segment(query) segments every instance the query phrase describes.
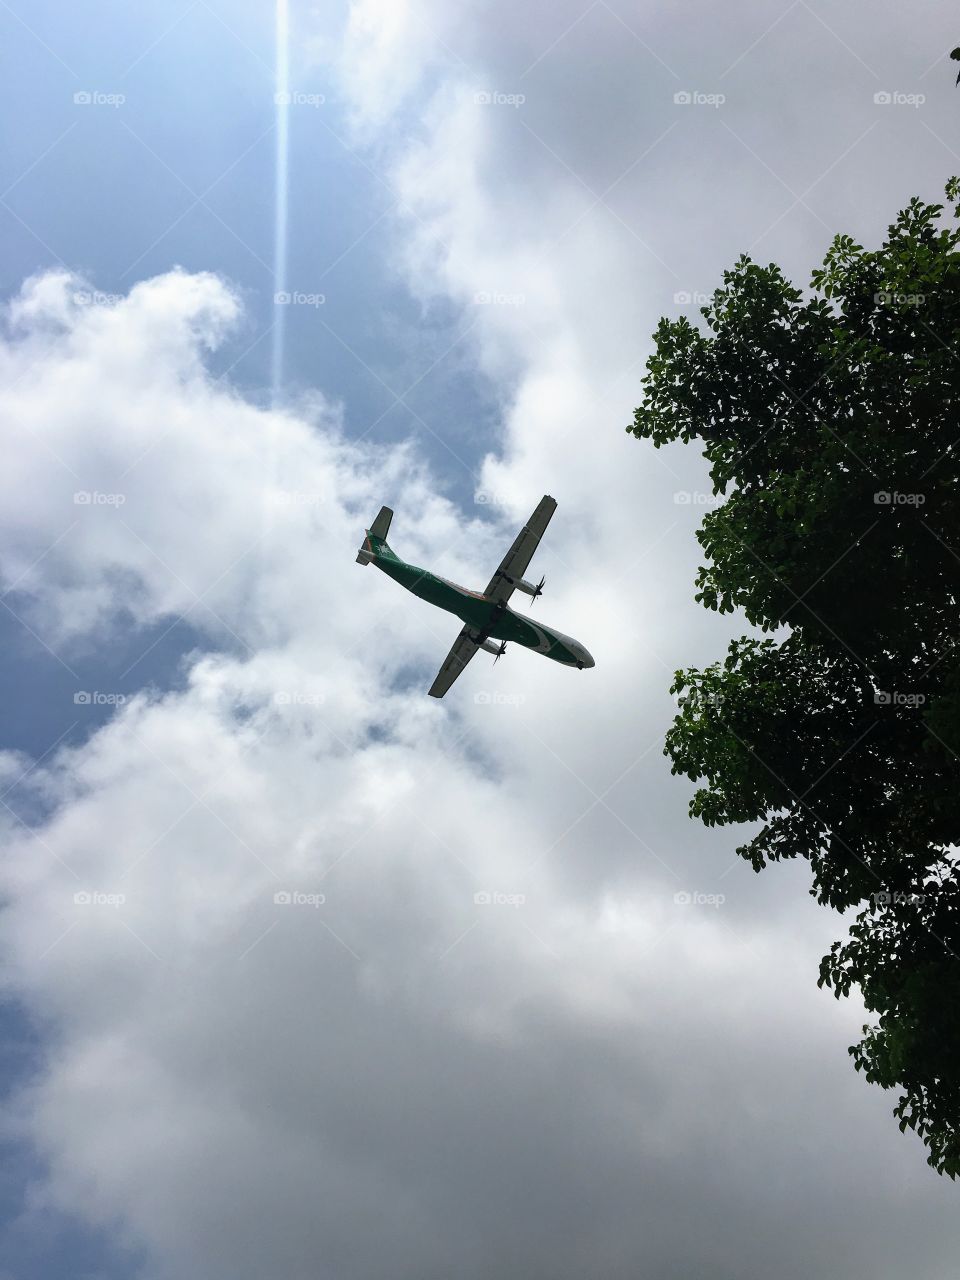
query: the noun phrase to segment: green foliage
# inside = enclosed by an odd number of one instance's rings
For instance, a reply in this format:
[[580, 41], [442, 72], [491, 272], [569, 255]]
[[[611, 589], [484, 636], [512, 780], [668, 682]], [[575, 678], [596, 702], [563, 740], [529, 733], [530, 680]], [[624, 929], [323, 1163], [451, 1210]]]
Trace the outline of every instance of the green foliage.
[[631, 432], [656, 446], [700, 439], [720, 504], [706, 515], [697, 536], [707, 558], [697, 577], [697, 600], [720, 613], [740, 609], [759, 633], [731, 644], [724, 662], [675, 674], [680, 710], [665, 744], [674, 769], [698, 783], [690, 813], [706, 823], [761, 822], [763, 828], [737, 851], [758, 870], [783, 857], [809, 860], [817, 900], [838, 909], [862, 907], [846, 943], [837, 943], [821, 965], [820, 983], [845, 996], [855, 983], [877, 1022], [849, 1052], [868, 1080], [902, 1091], [895, 1114], [923, 1138], [932, 1167], [955, 1178], [960, 1166], [960, 552], [960, 179], [945, 188], [953, 211], [915, 199], [898, 215], [880, 249], [868, 251], [848, 236], [837, 236], [804, 295], [778, 269], [740, 258], [702, 312], [704, 326], [661, 318]]

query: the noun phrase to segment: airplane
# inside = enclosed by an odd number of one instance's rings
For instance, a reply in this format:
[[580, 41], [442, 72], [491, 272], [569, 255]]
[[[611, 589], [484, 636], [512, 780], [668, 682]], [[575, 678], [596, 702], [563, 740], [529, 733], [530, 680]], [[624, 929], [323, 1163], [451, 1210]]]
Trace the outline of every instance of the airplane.
[[558, 503], [545, 494], [530, 519], [521, 530], [484, 592], [472, 591], [401, 560], [388, 545], [386, 539], [394, 512], [388, 507], [382, 507], [357, 554], [357, 564], [373, 564], [418, 597], [459, 617], [465, 623], [429, 691], [431, 697], [442, 698], [479, 649], [495, 654], [494, 663], [503, 655], [508, 641], [527, 647], [563, 664], [583, 669], [595, 666], [593, 657], [580, 642], [514, 612], [507, 604], [515, 589], [531, 597], [531, 605], [542, 594], [544, 579], [535, 585], [522, 578]]

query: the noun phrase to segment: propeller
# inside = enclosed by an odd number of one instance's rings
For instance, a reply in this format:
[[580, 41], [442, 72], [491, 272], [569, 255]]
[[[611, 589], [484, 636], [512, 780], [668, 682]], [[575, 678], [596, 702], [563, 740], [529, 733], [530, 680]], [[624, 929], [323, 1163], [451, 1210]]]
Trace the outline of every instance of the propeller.
[[545, 582], [545, 577], [541, 577], [540, 581], [536, 586], [530, 600], [530, 608], [532, 609], [535, 600], [542, 594]]
[[495, 656], [493, 665], [496, 665], [496, 662], [504, 655], [506, 648], [506, 641], [501, 642], [498, 650]]

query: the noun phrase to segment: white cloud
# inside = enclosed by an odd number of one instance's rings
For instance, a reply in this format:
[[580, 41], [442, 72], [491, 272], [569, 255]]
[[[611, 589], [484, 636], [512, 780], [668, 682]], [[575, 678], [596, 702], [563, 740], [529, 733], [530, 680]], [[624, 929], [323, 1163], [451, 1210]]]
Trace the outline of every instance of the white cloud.
[[[405, 269], [421, 294], [451, 297], [476, 317], [475, 358], [503, 392], [503, 439], [485, 464], [482, 488], [506, 500], [500, 529], [455, 513], [413, 451], [354, 447], [340, 435], [337, 408], [319, 400], [313, 417], [257, 409], [206, 372], [208, 355], [241, 319], [237, 297], [216, 277], [172, 272], [101, 306], [74, 300], [85, 283], [57, 273], [31, 281], [10, 308], [0, 412], [17, 430], [3, 478], [3, 579], [16, 606], [57, 649], [110, 636], [118, 614], [144, 625], [188, 612], [212, 651], [194, 658], [185, 690], [134, 698], [81, 749], [55, 753], [31, 777], [49, 815], [33, 838], [11, 825], [5, 869], [8, 983], [52, 1029], [48, 1060], [27, 1101], [28, 1129], [50, 1161], [50, 1194], [61, 1204], [146, 1243], [155, 1277], [580, 1275], [697, 1274], [798, 1277], [835, 1271], [839, 1238], [866, 1274], [893, 1278], [920, 1260], [930, 1276], [949, 1273], [948, 1194], [888, 1118], [892, 1099], [866, 1089], [845, 1058], [860, 1015], [815, 990], [816, 961], [840, 926], [805, 897], [803, 868], [779, 867], [758, 880], [732, 861], [733, 833], [703, 831], [686, 818], [687, 784], [670, 778], [658, 744], [672, 712], [665, 690], [673, 667], [719, 653], [728, 633], [691, 602], [697, 510], [676, 508], [673, 489], [697, 487], [697, 461], [645, 450], [620, 433], [638, 397], [644, 342], [666, 288], [711, 286], [736, 247], [759, 179], [746, 160], [708, 201], [681, 159], [623, 181], [620, 218], [592, 201], [667, 124], [622, 109], [674, 82], [654, 65], [638, 99], [624, 96], [641, 53], [603, 5], [563, 38], [575, 8], [550, 10], [550, 39], [524, 11], [504, 5], [435, 42], [436, 10], [356, 5], [342, 68], [368, 130], [431, 79], [423, 140], [398, 146], [393, 177], [412, 212]], [[545, 489], [561, 502], [537, 566], [549, 577], [541, 615], [584, 640], [599, 660], [594, 672], [572, 673], [514, 651], [493, 671], [481, 654], [442, 707], [422, 695], [457, 628], [352, 559], [364, 523], [384, 500], [397, 508], [392, 540], [400, 552], [471, 584], [486, 578], [513, 526]], [[478, 85], [513, 92], [527, 80], [533, 130], [557, 120], [547, 153], [513, 109], [475, 103]], [[636, 235], [692, 266], [679, 287]], [[731, 61], [759, 9], [743, 6], [722, 53]], [[697, 123], [688, 144], [712, 174], [722, 171]], [[725, 895], [722, 905], [675, 903], [681, 890]], [[715, 238], [691, 231], [691, 212], [725, 224]], [[877, 1227], [907, 1207], [912, 1229], [891, 1235]], [[124, 503], [73, 503], [75, 491], [123, 495]], [[274, 903], [275, 893], [324, 894], [324, 903]], [[786, 246], [799, 259], [812, 239], [804, 223]], [[524, 70], [555, 36], [557, 49], [525, 77]], [[474, 702], [477, 691], [510, 694], [512, 702]], [[474, 903], [479, 891], [526, 901]]]
[[[147, 1245], [152, 1276], [310, 1274], [319, 1266], [359, 1275], [429, 1274], [456, 1265], [469, 1276], [549, 1257], [553, 1274], [580, 1273], [587, 1255], [605, 1259], [609, 1275], [632, 1274], [638, 1248], [665, 1266], [679, 1246], [656, 1231], [681, 1192], [704, 1221], [680, 1251], [688, 1259], [706, 1250], [713, 1212], [754, 1215], [723, 1192], [731, 1163], [748, 1177], [743, 1142], [755, 1151], [782, 1110], [809, 1128], [818, 1115], [806, 1097], [825, 1076], [900, 1190], [910, 1163], [878, 1106], [848, 1075], [841, 1048], [854, 1020], [813, 990], [811, 964], [831, 932], [814, 909], [791, 915], [796, 951], [780, 937], [776, 896], [757, 915], [729, 876], [723, 909], [674, 903], [693, 865], [680, 788], [673, 817], [650, 817], [651, 789], [662, 794], [664, 767], [655, 748], [625, 788], [590, 806], [611, 780], [607, 743], [638, 739], [623, 706], [642, 705], [650, 672], [638, 665], [615, 705], [599, 705], [582, 677], [515, 654], [520, 706], [476, 703], [468, 694], [445, 709], [391, 685], [411, 654], [436, 662], [451, 632], [354, 560], [355, 506], [371, 511], [382, 476], [326, 427], [256, 410], [198, 372], [204, 308], [231, 309], [221, 284], [180, 275], [144, 284], [125, 316], [125, 366], [150, 370], [129, 440], [105, 386], [117, 354], [73, 311], [46, 354], [42, 413], [20, 383], [20, 408], [67, 456], [117, 467], [141, 444], [136, 421], [173, 423], [173, 437], [156, 445], [138, 516], [156, 554], [140, 556], [137, 537], [108, 525], [78, 551], [65, 538], [29, 579], [64, 641], [79, 625], [68, 603], [90, 584], [103, 586], [103, 609], [87, 621], [101, 630], [134, 589], [143, 618], [190, 600], [157, 569], [158, 561], [189, 573], [191, 546], [209, 576], [240, 545], [265, 486], [261, 441], [273, 429], [283, 467], [326, 494], [322, 526], [285, 507], [249, 577], [218, 592], [218, 612], [253, 647], [250, 657], [198, 657], [183, 692], [133, 698], [82, 748], [57, 753], [30, 778], [50, 813], [34, 838], [11, 825], [5, 862], [7, 983], [53, 1031], [47, 1063], [25, 1099], [26, 1127], [49, 1162], [51, 1200]], [[385, 463], [394, 486], [407, 485], [401, 527], [428, 554], [439, 554], [454, 521], [403, 455]], [[786, 1182], [830, 1219], [834, 1182], [811, 1187], [802, 1162]], [[60, 508], [37, 504], [31, 547], [59, 528]], [[688, 1170], [692, 1150], [723, 1152], [724, 1177]], [[763, 1242], [737, 1252], [747, 1275], [773, 1264]], [[204, 512], [202, 542], [184, 531], [193, 502]], [[167, 496], [181, 488], [193, 496], [172, 519]], [[853, 1168], [838, 1156], [831, 1175], [845, 1183]], [[61, 467], [48, 452], [46, 493]], [[275, 904], [278, 891], [305, 899]]]

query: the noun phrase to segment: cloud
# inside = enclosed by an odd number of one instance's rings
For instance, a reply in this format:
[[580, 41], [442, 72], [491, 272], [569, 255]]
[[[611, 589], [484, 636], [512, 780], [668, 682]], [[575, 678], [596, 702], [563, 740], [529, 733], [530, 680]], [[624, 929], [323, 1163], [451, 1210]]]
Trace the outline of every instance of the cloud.
[[[852, 1019], [814, 992], [809, 964], [829, 935], [815, 910], [793, 919], [795, 948], [781, 938], [772, 896], [769, 919], [740, 901], [732, 878], [723, 906], [676, 902], [686, 829], [679, 790], [673, 828], [653, 834], [643, 790], [590, 801], [599, 729], [614, 713], [543, 674], [531, 659], [515, 679], [519, 705], [462, 700], [439, 708], [401, 678], [412, 654], [437, 660], [447, 631], [401, 605], [389, 582], [353, 565], [354, 514], [386, 480], [329, 427], [255, 409], [201, 373], [208, 314], [233, 313], [227, 288], [180, 274], [138, 286], [124, 320], [124, 366], [146, 373], [134, 417], [173, 424], [173, 435], [156, 445], [130, 534], [106, 525], [81, 554], [61, 542], [28, 579], [65, 638], [80, 626], [69, 607], [77, 592], [100, 583], [103, 607], [84, 621], [101, 629], [129, 597], [109, 568], [123, 563], [143, 618], [190, 601], [155, 565], [189, 571], [191, 545], [208, 576], [240, 546], [266, 486], [262, 439], [272, 431], [296, 481], [325, 494], [322, 522], [284, 506], [248, 579], [217, 589], [216, 612], [251, 648], [194, 657], [184, 690], [135, 696], [82, 747], [58, 751], [29, 776], [48, 816], [32, 835], [10, 823], [5, 864], [7, 984], [50, 1030], [45, 1066], [23, 1098], [26, 1129], [49, 1165], [49, 1202], [122, 1231], [148, 1251], [150, 1276], [300, 1274], [489, 1274], [489, 1268], [578, 1275], [591, 1257], [610, 1275], [633, 1274], [639, 1255], [661, 1268], [706, 1257], [718, 1233], [735, 1233], [738, 1274], [760, 1274], [783, 1244], [754, 1237], [752, 1164], [775, 1159], [790, 1125], [835, 1124], [836, 1113], [810, 1106], [825, 1077], [861, 1141], [813, 1185], [804, 1162], [780, 1176], [828, 1223], [866, 1145], [889, 1167], [888, 1194], [901, 1196], [906, 1160], [879, 1107], [849, 1077], [840, 1047]], [[115, 469], [142, 446], [136, 422], [128, 439], [104, 389], [119, 360], [82, 313], [66, 309], [39, 381], [45, 415], [20, 383], [21, 407], [61, 455]], [[413, 461], [385, 460], [386, 475], [418, 498], [403, 510], [412, 545], [438, 554], [453, 522]], [[60, 511], [38, 504], [32, 548], [59, 528]], [[203, 544], [182, 532], [194, 503], [202, 518]], [[656, 762], [640, 788], [663, 787], [663, 764]], [[190, 501], [172, 512], [168, 495], [186, 490]], [[48, 280], [26, 291], [60, 298]], [[204, 613], [213, 646], [221, 623]], [[632, 700], [648, 673], [621, 691]]]
[[[334, 594], [355, 581], [349, 549], [386, 494], [405, 495], [413, 514], [406, 521], [411, 538], [429, 527], [444, 535], [453, 529], [452, 510], [425, 491], [423, 470], [403, 448], [389, 452], [348, 445], [341, 436], [337, 408], [314, 395], [309, 420], [288, 411], [263, 412], [208, 374], [203, 358], [236, 330], [241, 311], [237, 295], [213, 275], [174, 273], [137, 284], [123, 299], [99, 295], [79, 279], [59, 272], [29, 280], [8, 308], [11, 337], [2, 350], [6, 375], [0, 410], [18, 432], [4, 477], [4, 580], [36, 622], [57, 640], [106, 627], [122, 612], [141, 625], [187, 612], [196, 626], [247, 647], [322, 626], [335, 640], [343, 615], [326, 607], [313, 588], [321, 571]], [[312, 559], [289, 555], [287, 543], [311, 547]], [[276, 605], [294, 598], [299, 601], [295, 614]]]
[[[369, 449], [343, 438], [336, 404], [266, 412], [209, 372], [243, 321], [239, 296], [216, 276], [178, 272], [140, 283], [123, 298], [77, 301], [89, 284], [59, 272], [31, 280], [9, 308], [1, 410], [17, 429], [3, 478], [3, 578], [9, 601], [57, 651], [109, 640], [121, 617], [142, 628], [186, 613], [202, 637], [178, 691], [143, 690], [81, 747], [55, 751], [27, 779], [46, 816], [32, 835], [10, 819], [4, 873], [7, 984], [49, 1031], [45, 1063], [22, 1100], [26, 1129], [46, 1159], [50, 1200], [147, 1247], [149, 1277], [583, 1275], [805, 1276], [835, 1272], [839, 1250], [880, 1280], [910, 1269], [946, 1276], [957, 1248], [949, 1195], [888, 1117], [892, 1099], [864, 1087], [845, 1059], [861, 1013], [815, 990], [816, 962], [841, 925], [806, 898], [803, 867], [780, 867], [757, 879], [733, 861], [734, 833], [701, 830], [685, 817], [690, 788], [669, 776], [659, 745], [673, 710], [665, 691], [672, 667], [718, 654], [730, 631], [691, 602], [699, 512], [672, 495], [705, 486], [696, 459], [657, 455], [621, 434], [639, 390], [645, 339], [666, 289], [710, 287], [767, 191], [749, 152], [710, 123], [676, 125], [719, 187], [707, 197], [682, 148], [632, 171], [603, 204], [594, 200], [672, 120], [672, 75], [651, 58], [636, 90], [638, 46], [607, 7], [551, 9], [548, 20], [510, 6], [466, 15], [458, 37], [431, 8], [409, 4], [379, 27], [373, 6], [356, 6], [343, 63], [359, 119], [393, 149], [392, 178], [411, 212], [401, 270], [421, 296], [452, 298], [473, 321], [473, 356], [502, 394], [502, 433], [485, 464], [475, 520], [452, 508], [413, 449]], [[546, 489], [561, 503], [537, 563], [549, 582], [538, 613], [585, 641], [598, 660], [594, 672], [572, 673], [514, 651], [494, 670], [481, 654], [442, 706], [422, 696], [457, 628], [352, 559], [364, 524], [385, 500], [397, 510], [391, 541], [412, 560], [481, 586], [519, 521]], [[643, 14], [632, 23], [665, 60], [703, 43], [697, 27], [656, 30]], [[745, 5], [720, 35], [729, 61], [770, 23]], [[422, 103], [420, 140], [390, 134], [391, 112]], [[786, 249], [799, 260], [824, 231], [790, 221]], [[475, 101], [485, 91], [527, 94], [528, 106]]]

